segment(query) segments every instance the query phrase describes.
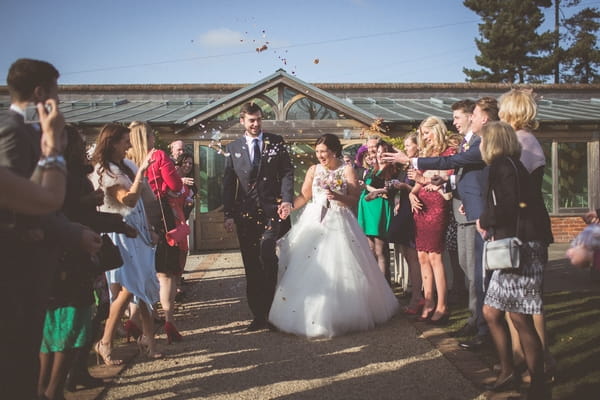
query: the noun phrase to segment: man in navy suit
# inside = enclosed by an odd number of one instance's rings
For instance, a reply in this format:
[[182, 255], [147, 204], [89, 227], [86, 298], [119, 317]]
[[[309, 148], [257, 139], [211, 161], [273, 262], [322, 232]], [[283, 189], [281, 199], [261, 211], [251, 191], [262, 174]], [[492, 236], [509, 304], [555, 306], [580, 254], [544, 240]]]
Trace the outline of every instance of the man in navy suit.
[[289, 217], [292, 205], [294, 192], [293, 166], [282, 136], [261, 132], [262, 110], [256, 103], [247, 103], [242, 106], [240, 114], [240, 122], [245, 128], [244, 136], [228, 144], [226, 148], [227, 157], [225, 167], [223, 184], [224, 224], [226, 231], [232, 232], [235, 224], [237, 232], [245, 270], [247, 285], [247, 299], [254, 318], [247, 330], [254, 331], [269, 327], [267, 320], [276, 288], [278, 269], [278, 259], [276, 255], [276, 242], [290, 227]]
[[[480, 234], [475, 234], [475, 222], [479, 217], [483, 208], [484, 193], [487, 183], [485, 164], [482, 159], [479, 147], [481, 140], [478, 134], [482, 126], [489, 121], [498, 121], [498, 107], [496, 99], [489, 97], [480, 98], [475, 104], [470, 119], [470, 129], [474, 134], [466, 136], [459, 152], [452, 156], [409, 159], [403, 152], [384, 154], [384, 160], [392, 161], [405, 164], [409, 161], [415, 169], [422, 170], [438, 169], [443, 170], [454, 169], [457, 174], [450, 176], [447, 183], [452, 189], [459, 200], [452, 202], [461, 234], [463, 243], [459, 242], [459, 251], [464, 250], [461, 265], [474, 290], [475, 302], [469, 304], [474, 317], [457, 333], [461, 336], [475, 334], [474, 339], [460, 343], [461, 347], [474, 350], [489, 342], [489, 331], [482, 314], [482, 310], [485, 293], [483, 289], [483, 274], [482, 263], [483, 239]], [[462, 108], [458, 103], [453, 108], [453, 117], [455, 113], [454, 108]], [[443, 183], [438, 180], [434, 184]]]

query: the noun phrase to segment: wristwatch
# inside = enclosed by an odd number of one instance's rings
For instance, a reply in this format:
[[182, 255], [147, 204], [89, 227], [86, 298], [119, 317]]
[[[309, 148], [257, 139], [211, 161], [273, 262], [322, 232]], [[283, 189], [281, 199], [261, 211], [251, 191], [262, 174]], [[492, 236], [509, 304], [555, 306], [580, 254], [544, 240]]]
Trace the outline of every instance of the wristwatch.
[[66, 161], [62, 155], [55, 156], [50, 156], [41, 158], [37, 163], [37, 167], [43, 170], [52, 169], [58, 169], [66, 174], [67, 170]]

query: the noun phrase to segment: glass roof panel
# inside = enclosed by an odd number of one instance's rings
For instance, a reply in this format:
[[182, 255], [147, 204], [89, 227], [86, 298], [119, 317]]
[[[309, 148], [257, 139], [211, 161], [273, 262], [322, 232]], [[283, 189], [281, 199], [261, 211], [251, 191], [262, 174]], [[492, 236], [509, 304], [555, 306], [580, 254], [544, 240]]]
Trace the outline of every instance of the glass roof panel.
[[[221, 113], [212, 119], [212, 121], [217, 121], [221, 122], [226, 121], [238, 120], [242, 104], [240, 104]], [[252, 98], [254, 99], [248, 100], [257, 104], [261, 107], [263, 114], [263, 120], [275, 120], [275, 113], [272, 108], [270, 104], [259, 98]]]
[[308, 98], [304, 97], [295, 102], [290, 108], [287, 113], [286, 119], [291, 120], [319, 120], [342, 119], [346, 119], [345, 115], [339, 114], [335, 111], [327, 107]]

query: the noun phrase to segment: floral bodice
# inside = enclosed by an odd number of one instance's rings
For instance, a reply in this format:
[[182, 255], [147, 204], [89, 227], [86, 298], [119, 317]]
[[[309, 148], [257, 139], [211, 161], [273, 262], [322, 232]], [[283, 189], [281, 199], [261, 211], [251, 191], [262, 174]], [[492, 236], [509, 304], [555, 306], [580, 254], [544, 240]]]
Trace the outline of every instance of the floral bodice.
[[342, 194], [347, 194], [347, 183], [344, 174], [345, 165], [343, 164], [335, 170], [330, 170], [318, 163], [316, 166], [312, 187], [312, 194], [313, 202], [324, 204], [328, 201], [326, 197], [328, 189]]

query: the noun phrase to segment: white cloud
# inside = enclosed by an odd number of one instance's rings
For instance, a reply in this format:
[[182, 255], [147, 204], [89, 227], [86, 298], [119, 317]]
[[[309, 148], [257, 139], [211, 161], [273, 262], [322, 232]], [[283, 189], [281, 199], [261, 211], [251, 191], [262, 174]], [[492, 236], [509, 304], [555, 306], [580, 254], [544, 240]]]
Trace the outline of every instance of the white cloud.
[[232, 30], [227, 28], [221, 28], [208, 31], [200, 35], [199, 40], [200, 44], [207, 47], [226, 47], [239, 46], [242, 42], [243, 38], [243, 34]]

